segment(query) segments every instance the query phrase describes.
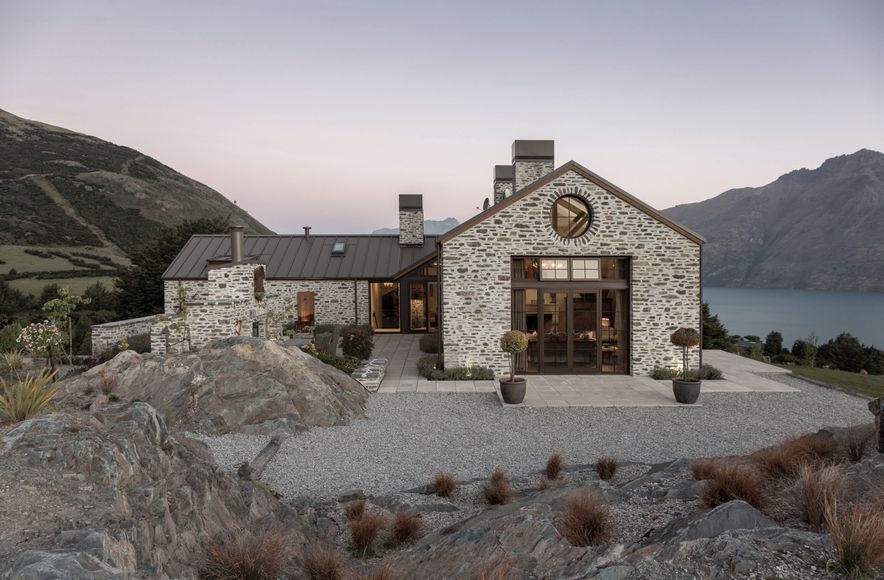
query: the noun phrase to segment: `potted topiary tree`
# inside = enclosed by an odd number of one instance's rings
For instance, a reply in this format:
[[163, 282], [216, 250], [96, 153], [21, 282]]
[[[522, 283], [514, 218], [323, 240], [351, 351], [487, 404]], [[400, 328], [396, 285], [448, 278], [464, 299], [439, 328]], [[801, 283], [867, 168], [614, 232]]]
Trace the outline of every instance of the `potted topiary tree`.
[[681, 377], [677, 376], [672, 379], [673, 388], [673, 392], [677, 402], [684, 404], [694, 404], [698, 399], [701, 388], [701, 381], [697, 378], [693, 378], [689, 377], [688, 349], [692, 347], [697, 346], [700, 342], [700, 334], [696, 329], [690, 328], [680, 328], [671, 335], [671, 343], [682, 348], [683, 354], [683, 363]]
[[510, 404], [519, 404], [523, 402], [526, 391], [526, 379], [523, 377], [515, 377], [515, 358], [517, 354], [526, 350], [528, 345], [528, 336], [523, 332], [516, 330], [511, 330], [503, 334], [500, 342], [502, 350], [509, 354], [510, 362], [510, 373], [508, 378], [500, 378], [500, 383], [501, 395], [505, 403]]

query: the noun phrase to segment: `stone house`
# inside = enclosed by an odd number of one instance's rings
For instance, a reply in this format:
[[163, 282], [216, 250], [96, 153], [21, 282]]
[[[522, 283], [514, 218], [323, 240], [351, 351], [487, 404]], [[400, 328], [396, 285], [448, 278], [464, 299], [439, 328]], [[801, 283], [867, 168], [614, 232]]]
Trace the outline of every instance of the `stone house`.
[[[419, 195], [400, 195], [398, 235], [311, 235], [308, 227], [303, 235], [245, 236], [241, 228], [232, 228], [230, 235], [201, 235], [191, 238], [164, 274], [165, 313], [152, 323], [152, 347], [159, 351], [197, 348], [210, 339], [233, 334], [278, 335], [281, 324], [370, 324], [377, 333], [439, 332], [445, 366], [484, 365], [501, 372], [508, 367], [506, 355], [499, 350], [500, 334], [514, 327], [529, 334], [529, 348], [517, 361], [524, 373], [598, 373], [647, 374], [656, 366], [670, 366], [679, 360], [680, 351], [669, 343], [669, 336], [679, 326], [701, 327], [701, 259], [703, 238], [572, 160], [555, 168], [553, 141], [515, 141], [510, 165], [496, 166], [487, 209], [441, 236], [424, 236], [423, 198]], [[699, 364], [700, 349], [692, 349], [692, 365]]]

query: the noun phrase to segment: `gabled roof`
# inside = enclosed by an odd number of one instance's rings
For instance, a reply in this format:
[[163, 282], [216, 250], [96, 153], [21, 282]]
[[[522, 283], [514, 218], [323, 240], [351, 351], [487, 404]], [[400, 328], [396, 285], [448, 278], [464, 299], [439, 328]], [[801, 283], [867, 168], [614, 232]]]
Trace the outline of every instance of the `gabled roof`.
[[561, 166], [552, 172], [528, 185], [514, 194], [440, 236], [439, 242], [443, 244], [465, 231], [482, 222], [508, 206], [518, 201], [557, 179], [569, 171], [573, 171], [603, 189], [698, 244], [702, 245], [706, 241], [702, 236], [669, 218], [657, 210], [633, 196], [572, 160]]
[[[436, 254], [436, 236], [425, 236], [423, 246], [400, 247], [398, 235], [311, 235], [308, 239], [301, 235], [246, 235], [244, 241], [244, 254], [250, 262], [266, 265], [266, 279], [330, 279], [341, 280], [390, 279], [414, 265]], [[230, 236], [225, 234], [213, 235], [194, 235], [186, 244], [163, 274], [163, 280], [191, 280], [206, 279], [210, 264], [229, 262]], [[345, 246], [343, 255], [332, 255], [335, 242], [343, 242]]]

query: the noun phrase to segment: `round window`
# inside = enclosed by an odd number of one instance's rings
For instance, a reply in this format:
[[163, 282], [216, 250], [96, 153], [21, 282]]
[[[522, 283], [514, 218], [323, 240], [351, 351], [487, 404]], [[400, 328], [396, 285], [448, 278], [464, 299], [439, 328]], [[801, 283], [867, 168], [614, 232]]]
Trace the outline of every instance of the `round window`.
[[552, 227], [557, 234], [565, 238], [576, 238], [583, 235], [589, 227], [591, 219], [591, 211], [586, 201], [580, 197], [572, 196], [563, 196], [556, 200], [552, 208]]

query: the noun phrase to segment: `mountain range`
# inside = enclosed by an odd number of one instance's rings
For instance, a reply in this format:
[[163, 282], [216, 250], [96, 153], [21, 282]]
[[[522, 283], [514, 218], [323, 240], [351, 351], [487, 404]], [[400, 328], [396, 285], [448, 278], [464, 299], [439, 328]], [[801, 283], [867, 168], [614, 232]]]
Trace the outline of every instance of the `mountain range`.
[[708, 239], [703, 251], [704, 284], [708, 286], [859, 291], [884, 291], [884, 154], [863, 148], [855, 153], [827, 159], [819, 168], [792, 171], [761, 187], [732, 189], [706, 201], [676, 206], [664, 211], [668, 216], [698, 232]]
[[[456, 218], [450, 217], [443, 220], [424, 220], [424, 231], [425, 235], [441, 235], [460, 224]], [[380, 228], [372, 231], [372, 234], [381, 235], [394, 235], [399, 233], [399, 227], [394, 228]]]

